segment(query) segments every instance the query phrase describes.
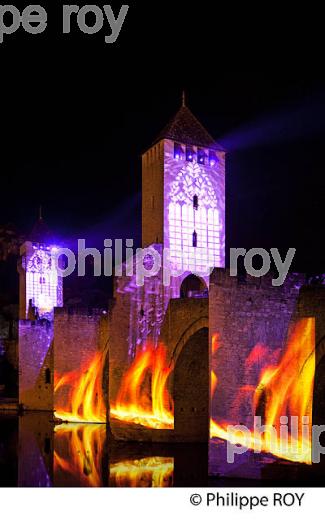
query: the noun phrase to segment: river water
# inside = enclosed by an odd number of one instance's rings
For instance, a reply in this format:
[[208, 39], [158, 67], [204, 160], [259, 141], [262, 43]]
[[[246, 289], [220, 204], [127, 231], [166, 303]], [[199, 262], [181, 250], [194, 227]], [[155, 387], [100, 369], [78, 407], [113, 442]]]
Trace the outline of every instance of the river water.
[[[204, 444], [195, 445], [185, 444], [172, 445], [167, 444], [119, 443], [113, 440], [106, 425], [84, 424], [70, 424], [54, 425], [51, 415], [44, 413], [30, 413], [19, 417], [13, 414], [0, 415], [0, 486], [5, 487], [190, 487], [261, 486], [266, 484], [260, 479], [208, 477], [208, 446]], [[300, 477], [288, 480], [289, 473], [297, 477], [297, 469], [288, 465], [284, 468], [272, 464], [272, 481], [267, 485], [322, 485], [323, 480]]]

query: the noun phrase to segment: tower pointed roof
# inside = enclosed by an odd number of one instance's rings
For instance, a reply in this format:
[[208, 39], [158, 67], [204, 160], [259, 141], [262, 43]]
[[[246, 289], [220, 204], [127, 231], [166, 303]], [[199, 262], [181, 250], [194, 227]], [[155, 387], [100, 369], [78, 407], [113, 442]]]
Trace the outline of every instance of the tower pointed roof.
[[27, 239], [33, 242], [41, 244], [49, 244], [53, 241], [54, 237], [52, 232], [44, 220], [42, 214], [42, 208], [40, 207], [39, 213], [39, 217], [34, 226]]
[[163, 139], [170, 139], [188, 145], [197, 146], [219, 150], [223, 149], [214, 139], [186, 105], [184, 92], [183, 94], [182, 106], [162, 131], [154, 142], [154, 144]]

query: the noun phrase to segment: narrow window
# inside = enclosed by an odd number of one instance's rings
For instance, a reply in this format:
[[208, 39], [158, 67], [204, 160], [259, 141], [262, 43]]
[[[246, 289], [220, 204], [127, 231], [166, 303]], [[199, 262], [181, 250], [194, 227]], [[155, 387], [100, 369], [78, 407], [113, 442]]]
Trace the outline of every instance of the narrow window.
[[186, 148], [186, 161], [191, 162], [193, 162], [194, 158], [194, 151], [192, 147], [188, 146]]
[[48, 367], [45, 371], [45, 384], [47, 385], [51, 384], [51, 371]]
[[217, 161], [217, 156], [215, 152], [214, 151], [210, 151], [209, 154], [209, 163], [211, 167], [214, 167], [216, 165]]
[[46, 437], [44, 441], [44, 453], [46, 454], [50, 454], [51, 452], [51, 441], [49, 437]]
[[198, 232], [194, 231], [193, 236], [193, 247], [196, 248], [197, 248], [198, 238], [197, 233]]
[[196, 195], [194, 195], [193, 200], [193, 208], [197, 211], [199, 207], [199, 205], [198, 196]]
[[204, 150], [202, 149], [198, 149], [198, 163], [202, 165], [204, 165], [206, 161], [206, 155]]
[[174, 159], [178, 161], [183, 159], [183, 150], [182, 146], [178, 143], [174, 143]]

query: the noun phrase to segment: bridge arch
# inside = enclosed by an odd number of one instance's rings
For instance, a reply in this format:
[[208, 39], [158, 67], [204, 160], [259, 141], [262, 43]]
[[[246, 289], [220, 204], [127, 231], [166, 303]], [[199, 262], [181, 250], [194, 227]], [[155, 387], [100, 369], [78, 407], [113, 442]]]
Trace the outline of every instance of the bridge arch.
[[162, 328], [161, 341], [167, 347], [169, 363], [173, 369], [170, 381], [170, 390], [173, 396], [175, 425], [174, 434], [176, 442], [208, 442], [209, 432], [209, 395], [210, 381], [209, 358], [209, 298], [188, 298], [186, 299], [170, 299]]
[[190, 324], [182, 333], [178, 339], [176, 343], [171, 356], [170, 363], [172, 363], [176, 366], [177, 361], [183, 349], [188, 342], [191, 337], [201, 329], [209, 329], [209, 321], [208, 316], [202, 316]]
[[[314, 381], [313, 404], [313, 409], [312, 413], [313, 417], [313, 421], [312, 421], [314, 425], [321, 425], [325, 424], [325, 335], [316, 343], [315, 354], [315, 377]], [[320, 437], [320, 443], [324, 446], [325, 439], [325, 435], [323, 432]], [[322, 467], [324, 467], [325, 463], [321, 458]]]
[[196, 442], [207, 443], [209, 439], [209, 420], [210, 418], [209, 407], [210, 372], [209, 367], [209, 331], [207, 327], [202, 327], [203, 320], [198, 320], [202, 323], [197, 323], [184, 334], [183, 339], [179, 344], [174, 370], [174, 386], [173, 390], [174, 402], [174, 424], [176, 435], [181, 437], [189, 442]]

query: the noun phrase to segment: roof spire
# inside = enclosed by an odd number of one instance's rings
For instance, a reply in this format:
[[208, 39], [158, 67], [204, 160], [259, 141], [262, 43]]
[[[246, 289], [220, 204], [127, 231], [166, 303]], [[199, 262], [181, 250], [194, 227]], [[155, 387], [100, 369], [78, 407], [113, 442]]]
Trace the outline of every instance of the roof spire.
[[215, 142], [215, 141], [186, 105], [186, 93], [184, 89], [182, 93], [182, 105], [176, 114], [160, 133], [153, 144], [156, 144], [163, 139], [169, 139], [182, 144], [185, 145], [197, 146], [203, 148], [215, 149], [222, 150], [222, 147]]
[[186, 105], [186, 93], [184, 89], [182, 92], [182, 106], [185, 107]]
[[54, 242], [54, 237], [43, 218], [42, 205], [39, 205], [38, 212], [38, 219], [35, 224], [31, 232], [28, 237], [28, 240], [40, 244], [50, 244]]

